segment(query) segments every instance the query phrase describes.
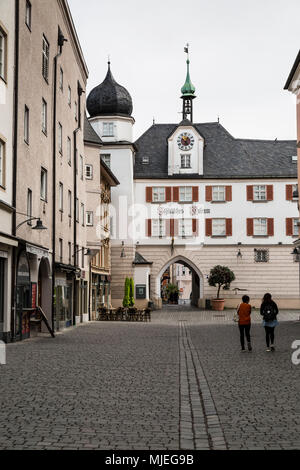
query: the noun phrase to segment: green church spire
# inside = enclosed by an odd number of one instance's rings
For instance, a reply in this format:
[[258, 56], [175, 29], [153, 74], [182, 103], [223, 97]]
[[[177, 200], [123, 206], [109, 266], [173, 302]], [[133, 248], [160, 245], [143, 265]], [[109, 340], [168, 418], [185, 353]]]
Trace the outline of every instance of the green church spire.
[[181, 97], [183, 101], [183, 113], [182, 111], [183, 120], [187, 119], [193, 122], [193, 100], [196, 98], [195, 93], [195, 88], [191, 81], [190, 75], [190, 71], [189, 48], [189, 44], [187, 44], [187, 45], [184, 49], [184, 51], [187, 55], [187, 73], [186, 80], [184, 85], [181, 89], [182, 96]]

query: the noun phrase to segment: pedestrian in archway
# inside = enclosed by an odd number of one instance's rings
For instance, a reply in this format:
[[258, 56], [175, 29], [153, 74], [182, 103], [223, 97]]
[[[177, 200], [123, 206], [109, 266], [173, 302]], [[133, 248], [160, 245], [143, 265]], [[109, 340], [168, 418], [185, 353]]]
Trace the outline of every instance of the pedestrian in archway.
[[275, 328], [278, 324], [277, 318], [278, 312], [278, 307], [276, 303], [272, 299], [272, 294], [266, 293], [263, 298], [262, 304], [261, 305], [260, 312], [263, 317], [263, 325], [265, 329], [266, 334], [266, 338], [267, 352], [275, 351], [274, 341], [275, 337], [274, 332], [275, 332]]
[[246, 352], [245, 345], [245, 337], [246, 335], [248, 350], [252, 352], [251, 338], [250, 334], [251, 324], [251, 305], [249, 304], [250, 300], [249, 296], [245, 295], [242, 298], [242, 302], [239, 306], [237, 312], [239, 318], [239, 322], [240, 340], [241, 344], [242, 352]]

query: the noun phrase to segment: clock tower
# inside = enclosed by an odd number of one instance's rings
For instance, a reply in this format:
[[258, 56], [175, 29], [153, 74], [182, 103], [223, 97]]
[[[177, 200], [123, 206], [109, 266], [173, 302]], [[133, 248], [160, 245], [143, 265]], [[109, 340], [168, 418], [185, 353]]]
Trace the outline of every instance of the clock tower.
[[182, 95], [181, 98], [183, 101], [183, 110], [182, 114], [183, 116], [183, 120], [189, 119], [188, 120], [192, 122], [193, 122], [193, 100], [196, 98], [195, 93], [195, 88], [191, 81], [190, 76], [189, 65], [190, 67], [189, 52], [189, 46], [188, 43], [184, 50], [187, 55], [187, 74], [185, 83], [181, 90]]

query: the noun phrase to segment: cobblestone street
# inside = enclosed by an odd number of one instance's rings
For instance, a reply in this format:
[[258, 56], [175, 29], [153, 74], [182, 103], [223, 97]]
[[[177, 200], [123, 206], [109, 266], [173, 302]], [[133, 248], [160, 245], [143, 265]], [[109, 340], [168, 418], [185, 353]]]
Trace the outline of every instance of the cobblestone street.
[[154, 314], [151, 323], [94, 322], [59, 334], [54, 340], [44, 335], [21, 343], [7, 345], [7, 366], [0, 366], [0, 418], [1, 424], [0, 449], [207, 449], [281, 449], [300, 448], [300, 366], [291, 365], [292, 341], [300, 338], [299, 313], [282, 312], [277, 333], [275, 353], [265, 353], [264, 332], [255, 313], [252, 329], [254, 351], [241, 355], [237, 327], [232, 321], [232, 311], [221, 313], [195, 311], [191, 309], [169, 308]]

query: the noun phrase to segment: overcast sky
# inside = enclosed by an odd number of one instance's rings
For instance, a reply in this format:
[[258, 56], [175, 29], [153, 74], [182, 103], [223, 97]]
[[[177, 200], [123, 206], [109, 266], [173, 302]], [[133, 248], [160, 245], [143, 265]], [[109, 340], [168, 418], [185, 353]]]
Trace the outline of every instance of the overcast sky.
[[300, 13], [300, 0], [108, 0], [68, 0], [90, 73], [88, 91], [104, 80], [107, 69], [107, 58], [110, 54], [112, 72], [116, 81], [127, 88], [133, 99], [135, 123], [135, 139], [152, 124], [153, 117], [157, 123], [180, 123], [182, 106], [180, 98], [180, 90], [185, 81], [186, 71], [184, 45], [190, 42], [191, 79], [196, 88], [197, 98], [194, 102], [194, 122], [214, 122], [218, 118], [231, 134], [239, 138], [296, 139], [295, 97], [283, 88], [299, 49]]

